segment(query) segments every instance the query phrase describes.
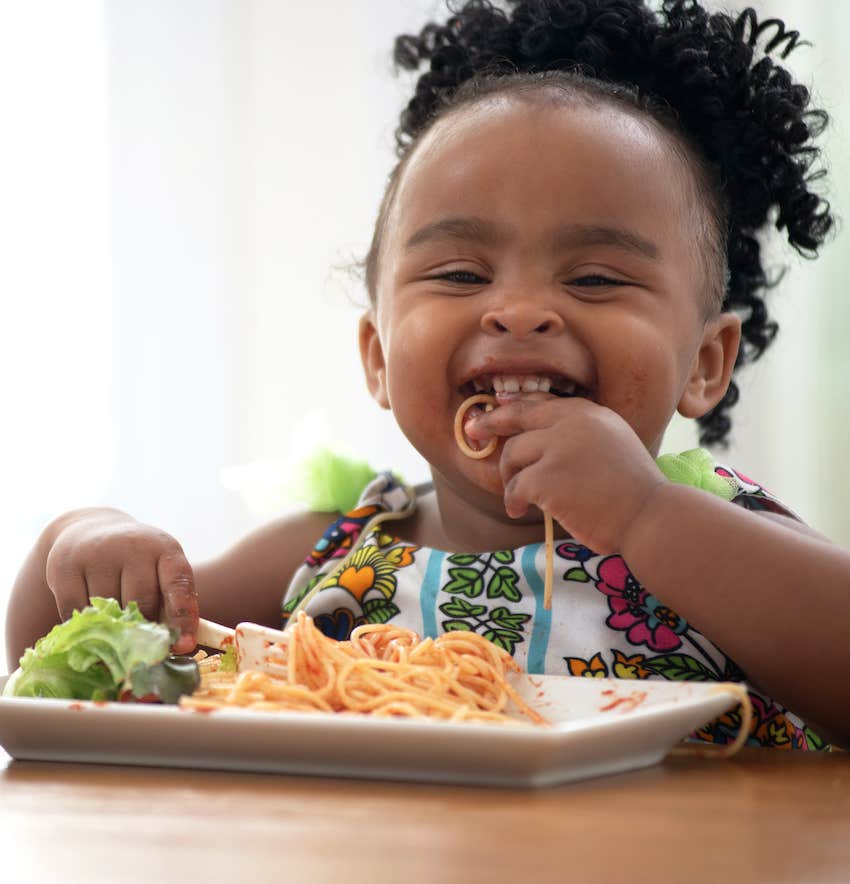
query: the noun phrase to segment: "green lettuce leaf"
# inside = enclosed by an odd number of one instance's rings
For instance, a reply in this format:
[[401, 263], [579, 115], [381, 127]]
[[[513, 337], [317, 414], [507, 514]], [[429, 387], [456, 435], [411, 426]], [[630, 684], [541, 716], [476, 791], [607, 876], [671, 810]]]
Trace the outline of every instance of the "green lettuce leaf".
[[115, 700], [134, 667], [158, 664], [168, 656], [172, 638], [167, 626], [147, 621], [133, 601], [123, 609], [115, 599], [92, 598], [90, 606], [74, 612], [69, 620], [56, 626], [25, 653], [20, 662], [21, 672], [14, 684], [13, 696], [103, 700]]
[[230, 673], [234, 673], [238, 671], [238, 659], [235, 644], [230, 643], [225, 648], [220, 661], [220, 671]]
[[132, 668], [127, 684], [132, 695], [136, 699], [149, 701], [155, 698], [166, 704], [176, 704], [181, 695], [194, 693], [200, 683], [200, 673], [196, 662], [188, 656], [170, 655], [163, 661], [150, 665], [139, 663]]

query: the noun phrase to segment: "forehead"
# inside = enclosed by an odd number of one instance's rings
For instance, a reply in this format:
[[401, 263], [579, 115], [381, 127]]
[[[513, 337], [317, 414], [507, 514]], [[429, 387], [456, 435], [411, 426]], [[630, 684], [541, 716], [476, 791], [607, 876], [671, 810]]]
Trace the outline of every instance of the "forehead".
[[671, 145], [670, 137], [651, 121], [607, 105], [590, 106], [582, 100], [554, 104], [498, 95], [449, 114], [429, 131], [408, 160], [398, 185], [387, 228], [393, 247], [401, 248], [413, 231], [442, 217], [476, 215], [520, 229], [530, 236], [542, 235], [553, 226], [571, 223], [618, 227], [661, 244], [662, 258], [681, 261], [692, 257], [694, 234], [686, 219], [693, 214], [694, 186], [685, 163]]

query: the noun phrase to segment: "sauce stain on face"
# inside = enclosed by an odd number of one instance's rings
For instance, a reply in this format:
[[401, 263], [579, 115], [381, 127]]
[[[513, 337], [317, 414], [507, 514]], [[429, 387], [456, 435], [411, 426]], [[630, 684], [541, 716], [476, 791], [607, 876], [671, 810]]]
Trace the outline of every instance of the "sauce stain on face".
[[630, 362], [623, 366], [623, 376], [625, 380], [622, 387], [622, 406], [630, 411], [643, 403], [646, 398], [647, 386], [649, 378], [646, 367], [638, 363]]

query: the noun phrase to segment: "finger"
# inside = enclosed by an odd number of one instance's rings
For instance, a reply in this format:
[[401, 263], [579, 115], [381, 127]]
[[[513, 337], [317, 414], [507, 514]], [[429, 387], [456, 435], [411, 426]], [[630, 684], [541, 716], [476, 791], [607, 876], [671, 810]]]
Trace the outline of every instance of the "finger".
[[183, 552], [178, 547], [176, 551], [165, 553], [158, 559], [157, 572], [162, 601], [165, 622], [179, 632], [179, 636], [172, 647], [176, 653], [185, 653], [195, 648], [199, 614], [198, 596], [195, 589], [193, 572]]
[[505, 510], [509, 517], [516, 519], [525, 516], [533, 501], [530, 492], [527, 472], [519, 472], [505, 484], [504, 498]]
[[548, 513], [554, 517], [547, 504], [551, 499], [551, 483], [542, 468], [537, 465], [532, 465], [520, 471], [510, 480], [506, 483], [503, 497], [506, 513], [512, 518], [520, 518], [529, 514], [529, 510], [533, 507], [541, 514]]
[[89, 599], [97, 597], [121, 600], [121, 572], [119, 567], [107, 562], [100, 561], [95, 564], [88, 565], [83, 572]]
[[145, 564], [135, 564], [124, 568], [121, 575], [121, 599], [124, 606], [132, 602], [136, 602], [142, 615], [147, 619], [155, 622], [159, 620], [161, 604], [160, 592], [156, 565], [152, 561]]
[[488, 457], [497, 449], [498, 439], [494, 437], [483, 440], [471, 440], [467, 438], [465, 428], [471, 416], [478, 412], [482, 412], [492, 409], [493, 405], [489, 401], [482, 404], [476, 403], [477, 399], [489, 400], [491, 397], [483, 395], [479, 397], [472, 397], [464, 402], [456, 413], [454, 421], [454, 432], [457, 445], [466, 456], [476, 459], [483, 459]]
[[543, 401], [523, 400], [519, 399], [507, 402], [489, 412], [475, 412], [464, 425], [464, 430], [471, 439], [481, 440], [495, 436], [512, 436], [533, 429], [540, 429], [552, 423], [550, 400]]
[[49, 588], [55, 599], [58, 612], [63, 621], [68, 619], [73, 611], [83, 609], [88, 603], [88, 592], [82, 569], [76, 565], [71, 555], [57, 553], [55, 546], [48, 555], [45, 565], [45, 578]]
[[89, 599], [86, 581], [81, 571], [69, 571], [55, 577], [52, 581], [48, 578], [48, 584], [56, 600], [57, 608], [60, 616], [63, 621], [70, 618], [74, 610], [82, 610], [88, 605]]
[[503, 484], [506, 486], [516, 474], [537, 462], [541, 459], [546, 449], [546, 433], [542, 431], [529, 431], [522, 434], [508, 439], [503, 448], [499, 464], [499, 469]]

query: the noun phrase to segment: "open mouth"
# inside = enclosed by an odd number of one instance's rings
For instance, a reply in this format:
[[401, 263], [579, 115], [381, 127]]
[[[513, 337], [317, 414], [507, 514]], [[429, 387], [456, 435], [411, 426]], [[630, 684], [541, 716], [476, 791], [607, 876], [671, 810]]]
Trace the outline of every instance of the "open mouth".
[[556, 396], [564, 398], [589, 396], [588, 390], [565, 376], [556, 374], [514, 373], [510, 374], [480, 374], [458, 388], [462, 396], [469, 396], [479, 393], [485, 393], [506, 399], [524, 397]]

